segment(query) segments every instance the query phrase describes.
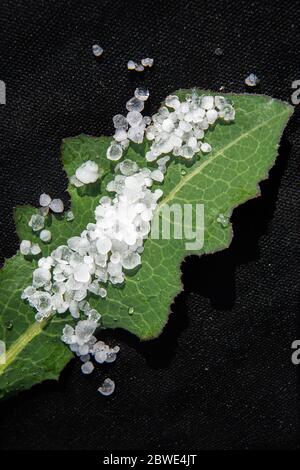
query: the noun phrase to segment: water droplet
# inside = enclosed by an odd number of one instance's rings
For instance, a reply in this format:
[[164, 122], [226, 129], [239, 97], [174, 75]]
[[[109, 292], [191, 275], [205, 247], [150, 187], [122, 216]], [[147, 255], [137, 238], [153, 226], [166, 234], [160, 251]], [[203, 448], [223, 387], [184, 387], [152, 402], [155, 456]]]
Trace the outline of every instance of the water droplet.
[[7, 330], [11, 330], [13, 327], [13, 322], [11, 321], [7, 321], [5, 324], [5, 326]]
[[131, 315], [134, 313], [134, 309], [132, 306], [128, 308], [128, 314]]
[[220, 213], [217, 218], [217, 222], [221, 224], [224, 228], [228, 226], [229, 224], [229, 218], [225, 215], [221, 213]]
[[181, 174], [182, 176], [186, 175], [187, 172], [186, 171], [183, 167], [181, 170]]

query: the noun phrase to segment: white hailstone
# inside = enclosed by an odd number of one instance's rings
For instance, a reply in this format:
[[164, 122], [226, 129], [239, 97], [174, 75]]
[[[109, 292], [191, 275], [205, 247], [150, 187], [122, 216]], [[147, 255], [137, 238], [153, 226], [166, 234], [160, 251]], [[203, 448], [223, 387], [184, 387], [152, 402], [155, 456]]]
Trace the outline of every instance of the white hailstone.
[[173, 130], [175, 126], [174, 125], [174, 121], [173, 123], [172, 119], [168, 118], [164, 120], [162, 124], [162, 129], [167, 132], [169, 133]]
[[80, 360], [85, 363], [86, 362], [90, 361], [91, 356], [90, 354], [86, 354], [84, 355], [80, 355]]
[[174, 149], [174, 147], [181, 147], [182, 143], [182, 138], [181, 138], [174, 133], [170, 137], [170, 141]]
[[31, 250], [31, 242], [28, 240], [22, 240], [20, 244], [20, 253], [25, 256], [30, 254]]
[[144, 102], [141, 100], [135, 97], [134, 97], [129, 100], [128, 100], [126, 104], [126, 108], [129, 112], [132, 111], [136, 111], [140, 112], [143, 111], [144, 107]]
[[206, 143], [202, 143], [200, 148], [203, 153], [207, 153], [211, 152], [212, 148], [210, 144]]
[[132, 141], [138, 144], [143, 142], [144, 134], [144, 127], [142, 126], [139, 126], [135, 127], [131, 127], [128, 132], [128, 138]]
[[90, 274], [88, 265], [87, 265], [84, 263], [80, 263], [74, 267], [74, 279], [79, 282], [86, 283], [88, 283], [90, 280]]
[[44, 257], [39, 259], [38, 263], [38, 267], [43, 268], [49, 270], [50, 270], [54, 263], [52, 257], [50, 256], [48, 257]]
[[64, 210], [64, 205], [62, 200], [60, 199], [53, 199], [50, 204], [49, 206], [51, 210], [55, 213], [62, 213]]
[[29, 286], [25, 288], [21, 295], [21, 299], [27, 299], [33, 296], [36, 292], [36, 291], [35, 287], [31, 286]]
[[151, 172], [151, 176], [152, 180], [159, 182], [162, 182], [164, 180], [164, 176], [161, 170], [157, 169], [158, 170], [154, 170]]
[[96, 246], [99, 253], [104, 255], [108, 253], [111, 249], [112, 245], [110, 238], [104, 236], [97, 238]]
[[187, 159], [191, 159], [194, 155], [194, 150], [190, 147], [188, 145], [184, 145], [181, 147], [181, 151], [180, 155], [183, 157]]
[[232, 105], [228, 104], [227, 105], [223, 107], [223, 109], [219, 112], [219, 116], [225, 120], [223, 121], [230, 121], [234, 120], [235, 116], [235, 110]]
[[77, 324], [75, 328], [75, 333], [77, 342], [80, 346], [88, 342], [91, 338], [98, 324], [94, 322], [89, 320], [80, 320]]
[[104, 288], [100, 288], [99, 291], [99, 296], [103, 298], [105, 298], [107, 295], [107, 290]]
[[211, 109], [206, 112], [206, 118], [209, 124], [214, 124], [218, 117], [218, 113], [215, 109]]
[[43, 229], [44, 227], [45, 219], [46, 218], [39, 214], [33, 214], [30, 219], [28, 224], [32, 229], [34, 231], [39, 231]]
[[69, 222], [74, 220], [75, 217], [74, 216], [73, 212], [70, 210], [66, 212], [66, 216], [65, 216], [67, 221], [69, 221]]
[[141, 64], [136, 64], [135, 67], [135, 71], [139, 72], [143, 72], [144, 70], [144, 66]]
[[150, 94], [148, 89], [144, 87], [138, 87], [137, 89], [136, 87], [134, 94], [136, 98], [142, 101], [146, 101], [149, 97], [149, 93]]
[[85, 184], [93, 183], [97, 181], [99, 177], [99, 168], [96, 162], [89, 160], [84, 163], [76, 170], [75, 175], [78, 180]]
[[140, 112], [136, 111], [129, 111], [127, 115], [127, 120], [130, 126], [135, 127], [139, 126], [142, 122], [142, 115]]
[[77, 179], [75, 175], [73, 175], [72, 177], [71, 175], [70, 182], [71, 184], [76, 187], [80, 187], [84, 186], [84, 183], [83, 183]]
[[186, 132], [190, 132], [192, 129], [192, 125], [190, 123], [183, 120], [179, 122], [179, 127], [182, 131]]
[[245, 80], [245, 84], [250, 87], [252, 87], [256, 86], [259, 82], [260, 81], [256, 75], [257, 74], [251, 73]]
[[119, 114], [118, 114], [113, 117], [113, 122], [114, 126], [116, 129], [123, 128], [127, 128], [128, 125], [127, 120], [123, 115]]
[[134, 252], [127, 252], [123, 255], [122, 256], [121, 261], [122, 265], [126, 270], [130, 270], [135, 268], [141, 264], [141, 258], [139, 254]]
[[137, 65], [133, 60], [129, 60], [127, 64], [128, 71], [129, 70], [135, 70], [136, 65]]
[[114, 392], [115, 388], [115, 383], [110, 378], [106, 378], [103, 383], [98, 389], [98, 390], [102, 395], [107, 396], [111, 395]]
[[46, 207], [50, 205], [52, 199], [51, 198], [48, 194], [44, 193], [43, 192], [40, 196], [39, 201], [40, 206], [45, 207]]
[[195, 136], [198, 140], [203, 138], [204, 136], [204, 131], [201, 129], [199, 129], [195, 128], [193, 134], [194, 132], [194, 138]]
[[114, 135], [114, 139], [118, 142], [121, 142], [127, 139], [127, 133], [125, 129], [119, 128], [121, 129], [116, 129], [116, 131]]
[[126, 176], [130, 176], [134, 174], [138, 171], [138, 167], [137, 163], [129, 159], [126, 159], [119, 164], [119, 168], [121, 173]]
[[197, 147], [197, 138], [193, 136], [189, 138], [188, 142], [188, 146], [192, 148], [194, 151]]
[[88, 361], [83, 364], [82, 363], [81, 370], [83, 374], [91, 374], [93, 372], [94, 368], [94, 366], [92, 362], [90, 361]]
[[84, 356], [82, 355], [87, 355], [89, 352], [89, 346], [86, 344], [82, 344], [84, 345], [79, 345], [78, 350], [79, 355]]
[[34, 254], [34, 256], [39, 254], [40, 252], [41, 254], [41, 249], [37, 243], [33, 243], [31, 247], [31, 251], [30, 251], [33, 256]]
[[103, 53], [103, 49], [100, 45], [96, 44], [95, 43], [92, 47], [92, 51], [95, 57], [100, 57]]
[[52, 235], [50, 231], [45, 229], [40, 232], [40, 237], [41, 241], [43, 241], [45, 243], [50, 242], [52, 237]]
[[154, 59], [152, 58], [145, 58], [141, 60], [142, 65], [145, 67], [152, 67], [154, 62]]
[[51, 279], [51, 275], [50, 270], [48, 270], [44, 268], [37, 268], [37, 269], [33, 271], [33, 286], [37, 288], [41, 287], [48, 283]]
[[214, 105], [214, 97], [212, 96], [203, 96], [201, 100], [201, 107], [207, 110], [213, 109]]
[[150, 125], [152, 120], [151, 121], [151, 117], [147, 116], [144, 116], [142, 120], [145, 125]]
[[175, 95], [170, 95], [166, 97], [165, 102], [166, 106], [176, 109], [180, 108], [180, 103], [179, 98]]
[[113, 161], [117, 161], [122, 157], [123, 151], [123, 150], [120, 144], [113, 143], [108, 147], [107, 151], [107, 155], [106, 153], [108, 159]]
[[46, 292], [41, 291], [37, 291], [33, 296], [29, 298], [30, 303], [32, 304], [41, 315], [41, 316], [38, 317], [40, 321], [44, 318], [42, 317], [47, 317], [51, 314], [52, 298], [50, 294]]

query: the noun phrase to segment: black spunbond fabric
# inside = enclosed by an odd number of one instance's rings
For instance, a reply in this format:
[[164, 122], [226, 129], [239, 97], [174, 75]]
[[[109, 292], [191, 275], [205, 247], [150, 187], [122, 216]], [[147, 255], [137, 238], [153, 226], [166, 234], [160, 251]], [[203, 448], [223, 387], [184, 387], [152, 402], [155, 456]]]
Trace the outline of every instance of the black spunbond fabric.
[[[46, 382], [0, 404], [0, 448], [5, 449], [178, 449], [294, 449], [300, 445], [297, 430], [297, 367], [291, 363], [291, 344], [297, 337], [297, 316], [299, 312], [299, 191], [300, 117], [299, 104], [283, 136], [276, 165], [271, 171], [269, 180], [261, 184], [262, 196], [235, 210], [232, 219], [235, 237], [229, 250], [214, 255], [187, 258], [182, 265], [183, 292], [176, 298], [168, 325], [158, 339], [144, 344], [122, 330], [102, 334], [111, 344], [120, 344], [121, 350], [116, 364], [98, 367], [90, 377], [82, 376], [79, 360], [73, 360], [64, 371], [58, 383]], [[225, 92], [245, 92], [244, 79], [252, 71], [262, 80], [256, 91], [290, 102], [292, 81], [300, 79], [299, 56], [299, 3], [295, 1], [159, 1], [39, 0], [31, 1], [1, 0], [0, 33], [0, 79], [6, 82], [7, 104], [0, 106], [1, 212], [1, 260], [13, 255], [18, 247], [12, 215], [13, 207], [19, 204], [38, 204], [39, 194], [45, 192], [68, 201], [65, 175], [60, 162], [60, 146], [63, 138], [83, 133], [94, 135], [112, 135], [112, 116], [125, 110], [125, 103], [139, 83], [149, 87], [151, 95], [146, 110], [151, 115], [168, 93], [180, 88], [198, 87], [215, 90], [223, 86]], [[141, 74], [127, 72], [127, 60], [139, 60], [144, 57], [154, 57], [155, 66]], [[107, 375], [116, 381], [116, 390], [113, 396], [104, 399], [96, 390]], [[94, 57], [90, 47], [98, 42], [105, 50], [100, 60]], [[215, 54], [216, 47], [224, 50], [222, 55]]]

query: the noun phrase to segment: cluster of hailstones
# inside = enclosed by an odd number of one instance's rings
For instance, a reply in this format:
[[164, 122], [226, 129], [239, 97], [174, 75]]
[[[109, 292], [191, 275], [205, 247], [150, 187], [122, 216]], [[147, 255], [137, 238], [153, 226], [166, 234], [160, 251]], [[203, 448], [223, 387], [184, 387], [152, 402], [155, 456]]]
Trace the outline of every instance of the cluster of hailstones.
[[150, 149], [146, 154], [147, 162], [153, 162], [163, 154], [171, 154], [191, 160], [197, 152], [208, 153], [213, 149], [208, 143], [203, 142], [205, 131], [220, 118], [226, 121], [233, 121], [235, 117], [235, 111], [233, 105], [223, 96], [201, 96], [194, 90], [182, 103], [177, 95], [170, 95], [166, 98], [165, 103], [152, 118], [141, 114], [144, 108], [144, 102], [149, 98], [149, 91], [144, 88], [136, 88], [134, 97], [126, 103], [127, 113], [126, 117], [120, 114], [114, 116], [113, 121], [115, 129], [114, 139], [107, 151], [107, 158], [114, 161], [120, 160], [130, 141], [138, 144], [143, 142], [144, 136], [152, 143]]
[[[141, 143], [144, 135], [153, 142], [145, 158], [149, 162], [156, 160], [157, 168], [139, 168], [136, 162], [126, 159], [116, 165], [114, 178], [107, 186], [107, 191], [113, 193], [113, 197], [103, 196], [95, 210], [95, 222], [88, 224], [85, 230], [78, 236], [71, 237], [66, 244], [55, 249], [50, 256], [38, 259], [38, 267], [33, 273], [33, 284], [26, 288], [22, 295], [36, 311], [35, 320], [41, 321], [56, 313], [61, 314], [68, 310], [77, 321], [75, 328], [69, 325], [64, 326], [62, 340], [83, 360], [82, 373], [89, 374], [95, 369], [90, 357], [99, 363], [114, 361], [119, 348], [111, 348], [98, 339], [93, 335], [100, 324], [101, 316], [89, 303], [86, 299], [89, 294], [105, 298], [107, 293], [104, 286], [109, 283], [122, 285], [126, 272], [133, 272], [142, 262], [141, 255], [144, 249], [144, 242], [150, 232], [153, 215], [163, 192], [160, 188], [151, 189], [154, 182], [158, 183], [163, 182], [167, 164], [171, 157], [162, 154], [170, 153], [190, 159], [197, 151], [207, 152], [211, 150], [209, 144], [202, 142], [205, 130], [219, 118], [229, 121], [234, 119], [234, 108], [224, 97], [199, 96], [194, 92], [182, 103], [177, 96], [168, 96], [163, 107], [151, 118], [144, 119], [140, 113], [150, 92], [139, 89], [127, 104], [128, 113], [126, 117], [118, 115], [113, 118], [116, 129], [114, 139], [107, 152], [107, 158], [111, 160], [119, 160], [130, 141]], [[87, 161], [79, 167], [71, 181], [76, 187], [95, 182], [99, 176], [99, 167], [94, 161]], [[111, 394], [115, 385], [108, 378], [99, 390], [104, 394]], [[42, 228], [42, 223], [37, 229], [30, 220], [29, 225], [36, 231]]]

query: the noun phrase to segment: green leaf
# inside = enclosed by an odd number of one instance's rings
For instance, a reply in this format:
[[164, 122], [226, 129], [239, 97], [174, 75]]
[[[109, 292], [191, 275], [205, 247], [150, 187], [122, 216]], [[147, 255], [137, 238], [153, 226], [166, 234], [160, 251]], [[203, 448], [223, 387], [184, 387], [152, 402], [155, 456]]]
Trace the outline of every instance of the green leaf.
[[[213, 151], [205, 157], [200, 156], [189, 166], [174, 158], [170, 163], [162, 189], [164, 193], [160, 208], [167, 204], [205, 204], [205, 218], [204, 245], [198, 254], [213, 253], [229, 246], [232, 238], [232, 228], [230, 223], [220, 223], [218, 219], [220, 215], [230, 218], [234, 208], [246, 201], [260, 194], [258, 183], [268, 177], [268, 173], [275, 161], [281, 134], [293, 110], [288, 104], [265, 96], [253, 95], [226, 95], [235, 103], [236, 118], [233, 124], [218, 123], [213, 130], [208, 131], [204, 139], [213, 146]], [[57, 378], [62, 369], [72, 356], [69, 350], [59, 339], [63, 325], [71, 319], [66, 315], [60, 315], [40, 324], [34, 323], [34, 310], [20, 298], [22, 290], [31, 283], [32, 272], [38, 262], [33, 259], [26, 259], [19, 254], [6, 262], [0, 273], [0, 338], [7, 343], [7, 362], [0, 366], [0, 397], [27, 388], [45, 379]], [[148, 239], [145, 243], [145, 250], [142, 256], [142, 267], [133, 275], [127, 275], [125, 284], [122, 288], [109, 285], [107, 299], [89, 298], [90, 303], [102, 314], [103, 326], [107, 328], [121, 327], [133, 333], [143, 340], [154, 338], [159, 335], [167, 321], [173, 299], [181, 290], [180, 265], [187, 252], [184, 240]], [[68, 177], [72, 176], [79, 165], [90, 159], [98, 163], [102, 172], [101, 182], [77, 189], [69, 185], [68, 190], [75, 219], [68, 223], [63, 216], [48, 216], [47, 223], [52, 233], [52, 243], [43, 246], [43, 255], [47, 256], [57, 246], [65, 243], [70, 236], [78, 235], [94, 217], [94, 210], [99, 200], [99, 196], [105, 194], [106, 183], [113, 178], [114, 164], [106, 159], [106, 150], [111, 139], [81, 136], [64, 140], [62, 150], [63, 164]], [[15, 211], [16, 230], [20, 238], [38, 241], [38, 236], [33, 234], [27, 223], [35, 209], [31, 207], [18, 207]], [[144, 157], [148, 143], [140, 145], [130, 145], [126, 156], [145, 166]], [[177, 94], [182, 98], [188, 91], [180, 90]]]

